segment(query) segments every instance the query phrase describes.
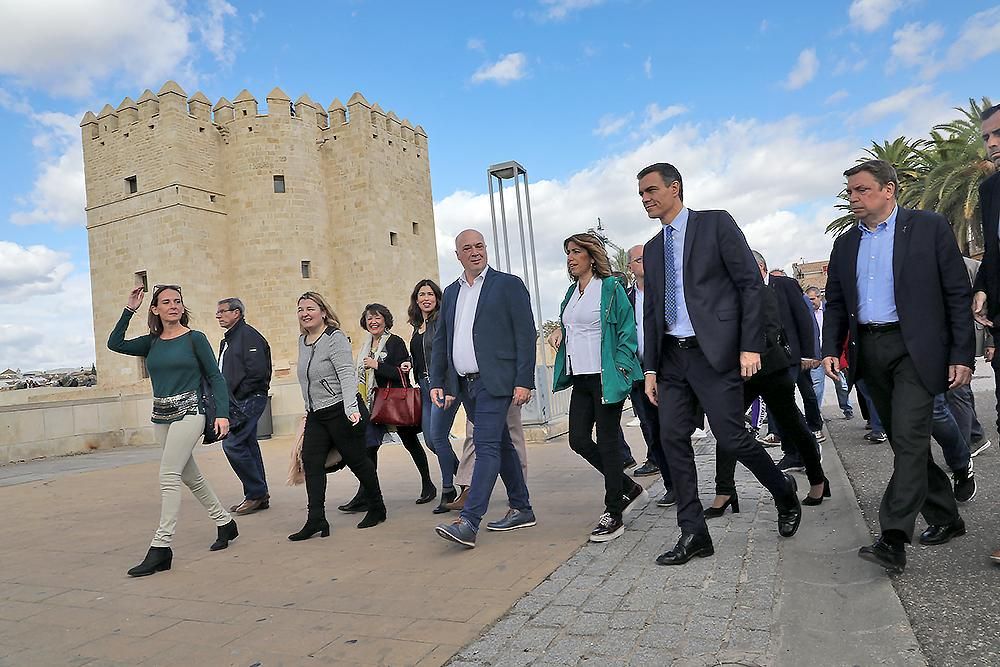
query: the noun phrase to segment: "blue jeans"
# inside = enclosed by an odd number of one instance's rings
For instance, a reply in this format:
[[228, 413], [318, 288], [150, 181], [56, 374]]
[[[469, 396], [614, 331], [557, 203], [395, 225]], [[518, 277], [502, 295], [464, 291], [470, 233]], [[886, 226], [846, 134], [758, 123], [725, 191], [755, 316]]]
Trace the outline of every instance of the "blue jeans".
[[826, 375], [822, 365], [809, 371], [809, 372], [814, 392], [819, 406], [822, 407], [825, 388]]
[[229, 434], [222, 442], [222, 448], [234, 471], [242, 483], [245, 498], [259, 500], [268, 496], [268, 492], [263, 461], [257, 437], [257, 424], [267, 402], [267, 394], [257, 394], [240, 401], [232, 398], [231, 403], [233, 419]]
[[440, 408], [434, 405], [430, 397], [430, 383], [428, 378], [422, 378], [419, 383], [422, 394], [422, 428], [424, 435], [425, 445], [436, 454], [441, 472], [442, 490], [447, 490], [453, 488], [453, 480], [459, 461], [452, 447], [450, 439], [450, 433], [456, 414], [461, 403], [457, 398], [449, 408]]
[[853, 414], [853, 408], [850, 402], [850, 397], [846, 378], [842, 370], [839, 375], [839, 381], [835, 383], [835, 385], [839, 406], [845, 415], [845, 416]]
[[460, 397], [468, 415], [475, 425], [474, 438], [476, 457], [468, 498], [460, 516], [467, 521], [477, 530], [488, 508], [489, 501], [499, 475], [506, 488], [510, 507], [517, 510], [531, 511], [526, 483], [522, 471], [521, 463], [510, 437], [506, 422], [512, 396], [496, 397], [489, 394], [480, 379], [467, 380], [463, 377], [460, 381]]
[[856, 386], [861, 396], [865, 401], [868, 408], [870, 417], [869, 421], [872, 428], [872, 433], [885, 434], [884, 428], [863, 379], [856, 380]]
[[963, 470], [968, 467], [970, 460], [970, 451], [968, 439], [963, 434], [949, 407], [946, 393], [934, 396], [932, 419], [932, 435], [941, 447], [947, 467], [953, 472]]

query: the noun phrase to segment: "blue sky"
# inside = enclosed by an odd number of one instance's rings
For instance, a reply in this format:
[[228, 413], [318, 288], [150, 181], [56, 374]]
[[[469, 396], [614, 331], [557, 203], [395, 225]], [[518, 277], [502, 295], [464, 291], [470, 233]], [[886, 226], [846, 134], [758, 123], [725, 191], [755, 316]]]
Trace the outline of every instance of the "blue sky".
[[[563, 279], [561, 239], [602, 219], [613, 240], [624, 246], [644, 241], [655, 230], [634, 195], [634, 173], [648, 162], [670, 160], [685, 174], [687, 203], [694, 208], [729, 208], [772, 265], [822, 258], [832, 242], [823, 232], [842, 181], [840, 174], [870, 141], [923, 133], [973, 96], [1000, 98], [996, 85], [1000, 53], [1000, 5], [987, 2], [936, 3], [929, 0], [862, 0], [816, 3], [671, 3], [640, 0], [526, 0], [504, 3], [337, 2], [285, 4], [257, 2], [130, 0], [54, 1], [42, 5], [25, 1], [0, 7], [0, 116], [7, 130], [0, 141], [0, 293], [0, 366], [37, 367], [89, 363], [93, 354], [79, 129], [80, 116], [174, 79], [190, 94], [200, 89], [214, 101], [247, 88], [261, 100], [277, 84], [294, 99], [304, 92], [324, 105], [357, 91], [427, 129], [443, 280], [459, 271], [448, 249], [457, 230], [489, 223], [484, 168], [492, 163], [516, 158], [530, 172], [542, 282]], [[543, 293], [543, 315], [552, 316], [561, 288]]]

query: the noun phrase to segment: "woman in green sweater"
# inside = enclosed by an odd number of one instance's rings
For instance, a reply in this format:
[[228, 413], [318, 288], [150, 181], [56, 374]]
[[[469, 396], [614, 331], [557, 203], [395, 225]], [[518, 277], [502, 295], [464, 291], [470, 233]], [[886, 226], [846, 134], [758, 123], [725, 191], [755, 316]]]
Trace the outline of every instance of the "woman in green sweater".
[[[648, 496], [645, 489], [623, 473], [623, 455], [620, 445], [619, 430], [623, 404], [635, 381], [643, 377], [637, 355], [637, 333], [633, 310], [621, 283], [611, 275], [611, 266], [602, 242], [594, 234], [574, 234], [564, 241], [568, 271], [572, 281], [560, 308], [560, 328], [550, 339], [558, 349], [554, 367], [553, 391], [573, 387], [569, 410], [569, 446], [603, 475], [605, 488], [605, 510], [590, 535], [590, 541], [605, 542], [617, 538], [624, 533], [623, 515], [644, 502]], [[591, 437], [596, 424], [596, 441]]]
[[163, 449], [159, 475], [162, 501], [160, 523], [144, 561], [127, 572], [131, 576], [145, 576], [170, 569], [172, 561], [171, 543], [181, 502], [180, 483], [184, 483], [207, 510], [217, 527], [217, 539], [209, 549], [213, 551], [223, 549], [238, 536], [237, 526], [199, 470], [192, 454], [204, 431], [206, 415], [200, 412], [202, 377], [209, 380], [216, 405], [215, 434], [223, 439], [229, 431], [229, 401], [226, 383], [217, 366], [212, 348], [204, 334], [188, 328], [189, 316], [183, 301], [180, 287], [174, 284], [154, 288], [147, 320], [149, 334], [126, 340], [125, 335], [132, 317], [143, 302], [144, 290], [140, 285], [131, 291], [125, 308], [108, 341], [109, 350], [128, 355], [144, 357], [153, 392], [152, 420], [156, 439]]

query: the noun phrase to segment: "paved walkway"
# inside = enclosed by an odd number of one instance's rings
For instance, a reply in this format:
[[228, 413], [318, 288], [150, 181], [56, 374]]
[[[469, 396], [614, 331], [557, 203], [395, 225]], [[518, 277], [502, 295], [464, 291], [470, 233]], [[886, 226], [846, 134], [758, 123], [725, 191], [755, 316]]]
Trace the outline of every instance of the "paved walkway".
[[[272, 510], [239, 519], [241, 537], [224, 552], [208, 553], [215, 530], [191, 495], [185, 495], [171, 572], [130, 580], [123, 572], [142, 557], [158, 516], [157, 451], [149, 448], [0, 467], [0, 506], [4, 507], [0, 548], [0, 666], [43, 665], [425, 665], [626, 664], [645, 665], [760, 664], [925, 664], [895, 593], [882, 571], [855, 558], [856, 547], [870, 539], [833, 448], [825, 456], [835, 498], [818, 508], [807, 508], [802, 530], [791, 541], [777, 538], [774, 507], [740, 467], [741, 512], [712, 523], [717, 555], [676, 568], [656, 567], [653, 559], [676, 540], [675, 511], [650, 505], [632, 517], [625, 537], [602, 546], [585, 542], [601, 507], [600, 478], [560, 440], [530, 447], [530, 485], [540, 526], [509, 534], [483, 534], [475, 551], [458, 550], [433, 535], [431, 507], [412, 504], [420, 488], [416, 472], [402, 447], [386, 447], [379, 463], [391, 519], [384, 525], [360, 532], [353, 527], [359, 517], [330, 512], [333, 536], [294, 544], [284, 538], [304, 520], [304, 489], [283, 486], [289, 440], [278, 438], [263, 445], [272, 484]], [[238, 501], [239, 486], [217, 446], [198, 452], [200, 464], [226, 504]], [[330, 506], [354, 495], [353, 477], [346, 472], [330, 476]], [[711, 500], [712, 456], [699, 456], [704, 501]], [[503, 488], [495, 494], [492, 515], [503, 514]], [[637, 429], [626, 429], [632, 443], [642, 442]]]

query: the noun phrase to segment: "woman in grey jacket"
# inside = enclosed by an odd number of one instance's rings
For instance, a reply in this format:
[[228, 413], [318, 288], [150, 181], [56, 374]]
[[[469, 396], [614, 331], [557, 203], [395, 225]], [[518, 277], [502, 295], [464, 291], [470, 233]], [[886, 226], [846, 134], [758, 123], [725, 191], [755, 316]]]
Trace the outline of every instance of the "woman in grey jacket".
[[329, 536], [330, 528], [325, 515], [326, 476], [325, 461], [331, 448], [337, 448], [346, 464], [358, 479], [367, 496], [368, 512], [357, 528], [370, 528], [386, 520], [386, 512], [375, 467], [366, 455], [364, 437], [366, 417], [362, 416], [357, 390], [357, 381], [350, 344], [346, 336], [340, 329], [338, 318], [320, 294], [306, 291], [298, 300], [298, 315], [301, 331], [297, 372], [307, 412], [302, 451], [302, 458], [308, 502], [308, 519], [300, 531], [287, 537], [293, 541], [305, 540], [318, 533], [323, 537]]

